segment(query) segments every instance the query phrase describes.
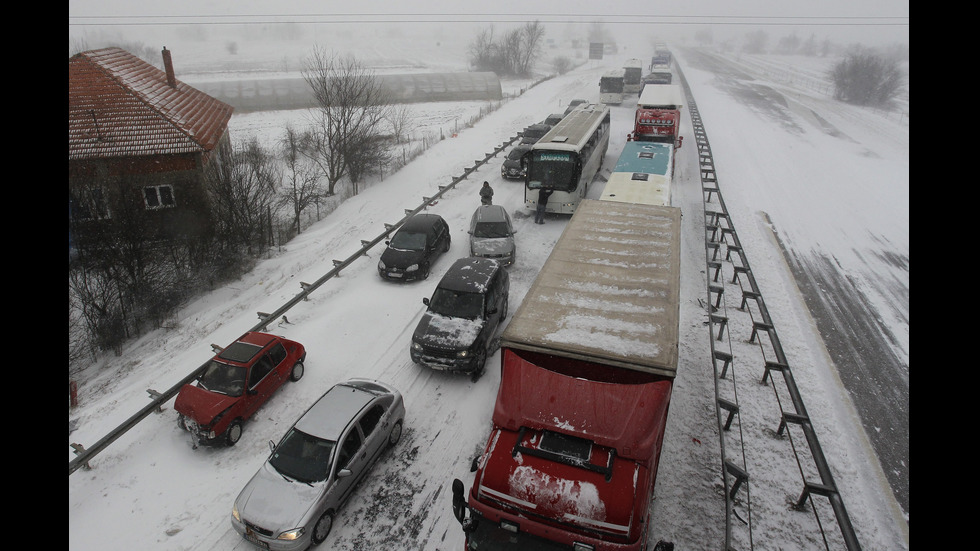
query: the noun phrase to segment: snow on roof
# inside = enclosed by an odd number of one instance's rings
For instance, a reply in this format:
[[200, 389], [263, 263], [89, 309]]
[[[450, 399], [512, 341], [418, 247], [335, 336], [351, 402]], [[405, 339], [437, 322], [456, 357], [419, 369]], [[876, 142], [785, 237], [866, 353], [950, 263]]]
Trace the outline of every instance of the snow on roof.
[[206, 152], [216, 148], [227, 127], [234, 108], [175, 79], [175, 86], [169, 85], [166, 73], [120, 48], [107, 48], [79, 53], [69, 59], [69, 160]]
[[671, 377], [676, 374], [678, 350], [680, 247], [679, 236], [680, 214], [678, 209], [670, 207], [585, 200], [579, 206], [518, 310], [503, 333], [501, 345], [600, 362]]

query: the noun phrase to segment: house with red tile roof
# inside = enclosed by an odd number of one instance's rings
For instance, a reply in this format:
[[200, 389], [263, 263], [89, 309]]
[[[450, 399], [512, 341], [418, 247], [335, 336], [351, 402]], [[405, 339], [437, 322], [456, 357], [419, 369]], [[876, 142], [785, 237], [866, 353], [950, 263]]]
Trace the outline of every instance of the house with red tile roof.
[[137, 227], [152, 240], [181, 239], [208, 233], [211, 228], [205, 181], [206, 171], [230, 145], [228, 126], [233, 107], [175, 79], [170, 50], [163, 48], [163, 71], [122, 49], [113, 47], [83, 52], [69, 58], [69, 194], [70, 230], [75, 240], [106, 237], [97, 230], [124, 220], [129, 228]]

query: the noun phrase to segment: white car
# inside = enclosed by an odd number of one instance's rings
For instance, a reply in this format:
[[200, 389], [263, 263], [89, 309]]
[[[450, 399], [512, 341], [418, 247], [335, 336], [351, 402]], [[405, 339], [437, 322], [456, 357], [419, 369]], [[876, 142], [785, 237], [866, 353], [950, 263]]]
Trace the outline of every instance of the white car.
[[266, 461], [241, 492], [235, 501], [231, 521], [233, 526], [245, 539], [262, 548], [281, 551], [305, 549], [323, 542], [331, 530], [335, 514], [384, 451], [397, 443], [401, 435], [405, 414], [404, 402], [400, 393], [386, 384], [364, 379], [354, 379], [336, 385], [319, 398], [287, 432]]

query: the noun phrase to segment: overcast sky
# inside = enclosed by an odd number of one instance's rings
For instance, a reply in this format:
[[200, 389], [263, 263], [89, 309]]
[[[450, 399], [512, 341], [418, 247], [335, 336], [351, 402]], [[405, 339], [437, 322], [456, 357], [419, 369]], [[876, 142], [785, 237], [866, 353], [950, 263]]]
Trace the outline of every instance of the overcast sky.
[[772, 35], [789, 34], [827, 36], [837, 40], [892, 43], [909, 41], [909, 0], [823, 0], [819, 1], [783, 0], [685, 0], [679, 3], [656, 0], [604, 0], [600, 2], [545, 0], [492, 0], [485, 2], [460, 2], [456, 0], [360, 0], [356, 2], [332, 0], [182, 0], [69, 0], [69, 30], [83, 27], [133, 25], [291, 21], [298, 22], [362, 23], [367, 21], [409, 23], [458, 22], [503, 24], [528, 20], [539, 20], [546, 24], [571, 21], [586, 23], [600, 19], [608, 25], [632, 22], [653, 23], [679, 33], [693, 34], [696, 29], [708, 25], [737, 35], [756, 28], [768, 29]]

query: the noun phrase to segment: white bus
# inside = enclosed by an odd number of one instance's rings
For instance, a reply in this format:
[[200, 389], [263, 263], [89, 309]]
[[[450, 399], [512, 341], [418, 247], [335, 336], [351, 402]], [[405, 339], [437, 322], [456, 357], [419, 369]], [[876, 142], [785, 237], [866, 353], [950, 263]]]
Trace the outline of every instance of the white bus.
[[604, 201], [671, 206], [671, 188], [674, 148], [672, 143], [628, 141], [605, 185], [600, 200]]
[[628, 59], [624, 65], [624, 79], [623, 94], [639, 94], [642, 87], [643, 67], [643, 62], [638, 59]]
[[609, 71], [600, 78], [600, 93], [599, 100], [601, 104], [617, 105], [622, 104], [624, 92], [625, 69], [620, 68]]
[[541, 189], [552, 191], [547, 203], [546, 212], [572, 214], [581, 200], [586, 196], [589, 187], [600, 167], [608, 148], [610, 127], [610, 109], [602, 104], [583, 104], [568, 114], [534, 145], [527, 156], [528, 162], [525, 180], [525, 203], [527, 208], [535, 211]]

